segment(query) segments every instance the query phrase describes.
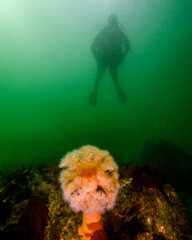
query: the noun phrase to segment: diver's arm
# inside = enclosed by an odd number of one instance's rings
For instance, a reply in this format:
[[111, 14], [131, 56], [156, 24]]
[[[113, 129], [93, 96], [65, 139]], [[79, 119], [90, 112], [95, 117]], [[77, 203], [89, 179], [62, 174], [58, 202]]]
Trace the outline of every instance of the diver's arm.
[[128, 36], [124, 36], [124, 42], [123, 40], [124, 44], [123, 42], [124, 50], [124, 52], [123, 53], [125, 58], [130, 50], [130, 42], [127, 37]]
[[98, 50], [101, 43], [102, 42], [103, 42], [102, 38], [103, 38], [104, 33], [105, 34], [106, 29], [105, 28], [99, 32], [96, 36], [91, 46], [91, 51], [97, 61], [99, 57], [99, 53]]
[[97, 35], [93, 42], [91, 46], [91, 51], [95, 58], [96, 60], [97, 58], [97, 51], [98, 41], [98, 37]]
[[95, 56], [96, 50], [96, 45], [95, 40], [94, 40], [91, 46], [91, 51], [94, 56]]

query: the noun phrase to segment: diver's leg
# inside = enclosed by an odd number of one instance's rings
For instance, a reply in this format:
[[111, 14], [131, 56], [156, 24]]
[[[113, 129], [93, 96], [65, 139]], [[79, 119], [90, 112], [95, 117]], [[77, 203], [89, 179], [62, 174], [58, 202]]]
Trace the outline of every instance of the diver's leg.
[[97, 68], [97, 73], [94, 85], [94, 88], [90, 96], [89, 103], [93, 105], [96, 105], [97, 104], [98, 88], [100, 80], [101, 80], [104, 73], [106, 69], [106, 65], [99, 62], [98, 61]]
[[124, 102], [127, 101], [127, 97], [125, 93], [122, 89], [119, 84], [118, 78], [117, 71], [118, 66], [115, 64], [110, 64], [109, 67], [109, 71], [114, 82], [117, 94], [120, 102]]

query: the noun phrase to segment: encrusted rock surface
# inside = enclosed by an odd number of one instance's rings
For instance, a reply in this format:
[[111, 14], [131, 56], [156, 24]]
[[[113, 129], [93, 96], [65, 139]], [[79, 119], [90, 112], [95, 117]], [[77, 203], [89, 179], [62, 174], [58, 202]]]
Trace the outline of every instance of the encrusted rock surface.
[[[161, 173], [152, 166], [146, 166], [140, 167], [132, 165], [127, 168], [120, 168], [120, 190], [117, 199], [115, 208], [111, 211], [105, 213], [103, 217], [105, 232], [101, 231], [96, 232], [92, 240], [98, 239], [109, 240], [191, 240], [192, 238], [190, 225], [186, 214], [186, 210], [179, 199], [173, 187], [167, 181]], [[81, 223], [82, 216], [81, 212], [76, 214], [70, 209], [68, 204], [63, 201], [58, 181], [59, 170], [56, 164], [47, 166], [42, 164], [35, 168], [34, 166], [27, 170], [23, 167], [11, 174], [11, 172], [2, 172], [3, 180], [0, 185], [0, 198], [1, 202], [9, 202], [11, 205], [9, 214], [5, 217], [0, 226], [0, 240], [18, 239], [12, 236], [19, 236], [19, 240], [29, 240], [34, 240], [38, 239], [45, 240], [83, 240], [78, 234], [77, 230]], [[11, 183], [10, 188], [6, 187], [8, 183]], [[14, 191], [13, 186], [17, 186]], [[21, 225], [24, 232], [20, 229]]]

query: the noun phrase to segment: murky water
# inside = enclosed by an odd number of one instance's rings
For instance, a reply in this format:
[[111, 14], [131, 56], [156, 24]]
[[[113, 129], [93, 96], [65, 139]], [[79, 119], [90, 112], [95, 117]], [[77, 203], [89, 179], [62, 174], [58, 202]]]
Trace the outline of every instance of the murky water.
[[[110, 151], [117, 161], [137, 161], [146, 141], [152, 141], [157, 142], [161, 139], [172, 142], [192, 154], [192, 45], [192, 1], [188, 0], [81, 0], [28, 0], [0, 0], [0, 134], [0, 169], [6, 164], [9, 169], [22, 164], [36, 163], [46, 159], [48, 162], [57, 161], [68, 151], [86, 144], [91, 144]], [[90, 51], [91, 44], [101, 25], [106, 24], [109, 16], [113, 11], [117, 14], [131, 43], [131, 49], [126, 61], [119, 67], [119, 79], [120, 84], [128, 96], [128, 101], [122, 104], [118, 100], [112, 80], [108, 72], [106, 72], [99, 86], [98, 104], [94, 106], [87, 103], [93, 86], [96, 73], [96, 63]]]

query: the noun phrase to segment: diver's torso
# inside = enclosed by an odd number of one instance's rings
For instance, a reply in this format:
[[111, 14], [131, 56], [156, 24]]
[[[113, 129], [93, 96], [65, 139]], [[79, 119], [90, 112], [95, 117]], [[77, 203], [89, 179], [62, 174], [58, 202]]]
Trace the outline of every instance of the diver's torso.
[[97, 49], [98, 54], [100, 57], [102, 59], [106, 61], [111, 61], [109, 62], [117, 61], [119, 62], [122, 58], [122, 49], [123, 39], [124, 35], [120, 27], [116, 26], [114, 27], [107, 27], [102, 30], [99, 34], [99, 39]]

